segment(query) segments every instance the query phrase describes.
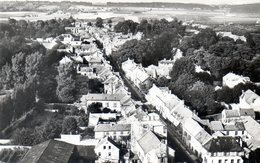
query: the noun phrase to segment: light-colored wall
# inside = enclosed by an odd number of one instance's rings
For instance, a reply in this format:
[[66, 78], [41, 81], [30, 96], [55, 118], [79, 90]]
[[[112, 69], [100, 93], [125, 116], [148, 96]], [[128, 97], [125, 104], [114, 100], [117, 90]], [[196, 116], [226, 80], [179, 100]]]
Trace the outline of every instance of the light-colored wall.
[[[237, 156], [209, 156], [209, 155], [205, 157], [204, 158], [202, 163], [220, 163], [219, 161], [221, 160], [221, 163], [239, 163], [243, 163], [243, 161], [241, 157]], [[234, 160], [233, 161], [233, 162], [230, 161]]]
[[[100, 147], [95, 148], [95, 151], [97, 155], [99, 158], [100, 159], [96, 162], [101, 162], [107, 160], [118, 163], [120, 157], [119, 156], [119, 149], [109, 142], [108, 141], [102, 145], [98, 146]], [[107, 148], [105, 149], [104, 150], [104, 145]], [[109, 150], [109, 145], [112, 148], [110, 149]], [[101, 154], [99, 157], [99, 153]], [[109, 155], [110, 153], [110, 157]]]

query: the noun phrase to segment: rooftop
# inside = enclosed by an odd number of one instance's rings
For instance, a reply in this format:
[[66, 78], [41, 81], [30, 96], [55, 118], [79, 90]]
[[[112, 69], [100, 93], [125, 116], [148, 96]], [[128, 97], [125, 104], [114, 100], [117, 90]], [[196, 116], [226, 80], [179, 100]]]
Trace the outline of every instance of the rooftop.
[[69, 162], [69, 161], [74, 149], [74, 145], [59, 141], [53, 140], [49, 140], [40, 144], [33, 146], [27, 153], [21, 161], [21, 163], [42, 163], [40, 162], [49, 163], [64, 163]]
[[159, 139], [152, 131], [149, 131], [145, 133], [138, 141], [138, 143], [141, 147], [145, 154], [146, 154], [155, 149], [158, 149], [160, 147], [161, 141]]
[[84, 99], [88, 101], [119, 101], [123, 99], [125, 95], [121, 94], [100, 94], [90, 93], [86, 95], [84, 95]]
[[204, 145], [205, 149], [209, 152], [241, 152], [243, 150], [240, 146], [239, 143], [234, 139], [236, 138], [230, 137], [216, 137], [218, 138], [213, 138]]
[[119, 131], [130, 131], [131, 129], [131, 124], [99, 124], [96, 126], [95, 127], [94, 131], [97, 132], [104, 132]]

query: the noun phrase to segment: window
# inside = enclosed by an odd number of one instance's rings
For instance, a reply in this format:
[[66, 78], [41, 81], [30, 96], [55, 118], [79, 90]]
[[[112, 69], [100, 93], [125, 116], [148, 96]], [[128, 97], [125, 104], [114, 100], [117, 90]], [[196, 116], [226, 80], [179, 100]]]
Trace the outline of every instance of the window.
[[108, 149], [111, 149], [111, 146], [108, 146]]
[[231, 159], [231, 163], [234, 163], [234, 159]]
[[222, 160], [219, 160], [218, 163], [222, 163]]
[[224, 163], [228, 163], [228, 160], [226, 158]]
[[116, 131], [114, 131], [113, 134], [116, 135]]
[[117, 107], [117, 103], [114, 103], [113, 106], [116, 107]]
[[106, 146], [103, 146], [103, 149], [106, 149]]
[[98, 155], [101, 156], [101, 152], [99, 152]]
[[109, 107], [109, 103], [107, 101], [106, 106], [107, 107]]
[[123, 131], [121, 131], [122, 136], [123, 135]]
[[239, 134], [238, 133], [238, 131], [235, 131], [235, 135]]
[[111, 152], [110, 153], [109, 151], [108, 156], [111, 156]]
[[116, 136], [114, 136], [113, 139], [116, 140]]
[[240, 159], [239, 160], [238, 158], [237, 163], [240, 163]]

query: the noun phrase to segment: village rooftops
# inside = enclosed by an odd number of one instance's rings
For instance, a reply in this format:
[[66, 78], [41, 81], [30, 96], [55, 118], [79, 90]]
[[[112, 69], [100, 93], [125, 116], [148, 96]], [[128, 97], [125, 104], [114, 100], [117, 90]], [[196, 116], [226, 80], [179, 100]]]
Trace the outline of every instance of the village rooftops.
[[120, 94], [94, 94], [90, 93], [86, 95], [84, 95], [84, 99], [88, 101], [121, 101], [124, 97], [126, 95]]
[[112, 132], [116, 131], [114, 132], [119, 131], [130, 131], [131, 129], [131, 124], [97, 124], [99, 125], [95, 126], [94, 131], [97, 132]]
[[216, 137], [218, 138], [213, 138], [204, 145], [204, 148], [209, 152], [242, 152], [243, 150], [240, 146], [238, 142], [237, 142], [235, 138], [231, 137]]

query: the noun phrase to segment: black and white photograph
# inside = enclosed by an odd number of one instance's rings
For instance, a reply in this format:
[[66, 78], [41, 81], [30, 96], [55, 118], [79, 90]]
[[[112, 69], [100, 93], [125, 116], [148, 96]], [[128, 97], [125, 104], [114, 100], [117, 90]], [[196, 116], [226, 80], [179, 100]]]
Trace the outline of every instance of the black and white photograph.
[[260, 0], [0, 0], [0, 163], [260, 163]]

